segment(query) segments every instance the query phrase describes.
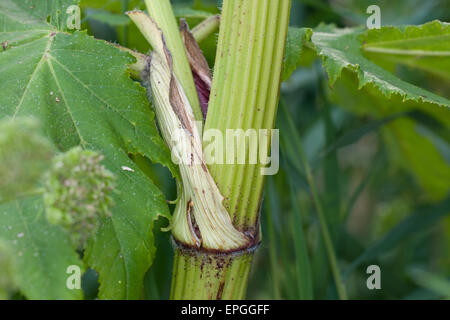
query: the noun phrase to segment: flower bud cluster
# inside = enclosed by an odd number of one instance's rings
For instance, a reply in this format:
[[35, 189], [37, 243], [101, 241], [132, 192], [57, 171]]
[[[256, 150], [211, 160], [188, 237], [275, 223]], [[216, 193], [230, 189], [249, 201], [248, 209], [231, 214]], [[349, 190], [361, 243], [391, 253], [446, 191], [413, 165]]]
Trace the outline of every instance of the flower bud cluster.
[[110, 216], [110, 209], [113, 204], [112, 195], [115, 190], [114, 175], [101, 164], [104, 156], [94, 151], [82, 150], [79, 146], [54, 158], [52, 167], [45, 176], [45, 185], [46, 191], [44, 195], [44, 200], [46, 207], [47, 218], [51, 223], [63, 226], [69, 233], [74, 244], [83, 247], [86, 241], [95, 231], [99, 219]]

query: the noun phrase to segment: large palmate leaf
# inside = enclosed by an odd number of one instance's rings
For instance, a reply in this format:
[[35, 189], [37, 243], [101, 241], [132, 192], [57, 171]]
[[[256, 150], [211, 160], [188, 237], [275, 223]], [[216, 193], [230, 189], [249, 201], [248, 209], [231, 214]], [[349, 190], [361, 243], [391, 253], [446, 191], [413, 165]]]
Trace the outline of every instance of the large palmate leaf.
[[450, 80], [450, 24], [434, 21], [420, 26], [408, 26], [404, 28], [388, 27], [384, 27], [379, 30], [375, 29], [368, 31], [364, 38], [364, 43], [362, 48], [367, 57], [385, 67], [391, 68], [397, 64], [403, 64], [413, 68], [421, 69]]
[[49, 224], [46, 220], [42, 201], [38, 196], [21, 201], [14, 201], [0, 207], [0, 236], [6, 240], [14, 255], [15, 265], [19, 271], [16, 276], [19, 288], [31, 299], [79, 299], [83, 296], [81, 290], [69, 289], [66, 285], [66, 281], [69, 276], [66, 272], [69, 267], [75, 265], [83, 269], [83, 265], [74, 251], [70, 242], [62, 231], [58, 228]]
[[[149, 178], [130, 160], [129, 155], [139, 153], [155, 162], [159, 162], [175, 171], [167, 148], [158, 134], [155, 124], [154, 115], [149, 106], [144, 89], [139, 84], [132, 81], [126, 71], [127, 65], [134, 62], [134, 58], [103, 41], [96, 40], [82, 32], [70, 34], [47, 22], [46, 16], [54, 11], [42, 9], [38, 16], [33, 10], [40, 8], [54, 9], [54, 1], [38, 1], [8, 0], [0, 3], [0, 40], [8, 42], [8, 47], [0, 53], [0, 117], [34, 116], [40, 120], [46, 133], [62, 152], [80, 144], [83, 148], [101, 151], [105, 157], [105, 166], [116, 175], [119, 192], [114, 196], [115, 206], [112, 211], [112, 218], [103, 222], [94, 240], [90, 244], [85, 255], [85, 261], [100, 273], [100, 298], [138, 298], [141, 292], [143, 276], [151, 264], [154, 254], [152, 226], [158, 215], [168, 216], [168, 209], [162, 194]], [[41, 206], [25, 205], [31, 200], [25, 199], [18, 204], [25, 210], [23, 224], [32, 225], [43, 215]], [[52, 298], [52, 292], [36, 287], [32, 290], [26, 287], [21, 287], [29, 297]], [[0, 207], [7, 217], [18, 213], [14, 206], [8, 204]], [[61, 233], [55, 233], [55, 237], [47, 241], [65, 243], [66, 239]], [[33, 260], [18, 265], [38, 270], [41, 266], [32, 264]], [[43, 246], [35, 250], [48, 251], [47, 242], [42, 241], [35, 244]], [[66, 264], [55, 264], [54, 268], [67, 268]], [[61, 5], [66, 5], [72, 1], [59, 1]], [[5, 234], [8, 240], [13, 241], [10, 234]], [[65, 284], [55, 282], [52, 286], [60, 286]], [[54, 276], [53, 281], [60, 281], [61, 278]], [[47, 225], [42, 223], [43, 233]], [[24, 3], [33, 5], [24, 7]]]
[[76, 5], [79, 0], [2, 0], [0, 3], [0, 20], [2, 23], [3, 33], [7, 32], [14, 33], [8, 36], [12, 38], [17, 34], [24, 33], [24, 31], [30, 32], [33, 30], [36, 32], [42, 31], [42, 27], [46, 30], [51, 27], [54, 27], [60, 30], [65, 30], [68, 17], [67, 9], [72, 5]]
[[322, 57], [323, 63], [328, 73], [331, 85], [333, 85], [340, 76], [344, 68], [351, 70], [357, 74], [359, 81], [359, 89], [370, 83], [377, 87], [383, 95], [389, 98], [395, 95], [401, 96], [403, 101], [411, 100], [421, 102], [427, 102], [438, 105], [450, 107], [450, 101], [444, 98], [406, 82], [376, 64], [364, 56], [361, 48], [363, 36], [366, 31], [363, 29], [338, 29], [328, 26], [324, 26], [317, 29], [313, 34], [311, 38], [311, 42], [316, 49], [319, 56]]
[[[309, 40], [308, 32], [303, 29], [293, 28], [291, 38], [296, 39], [305, 46], [316, 51], [317, 55], [321, 57], [325, 68], [329, 76], [330, 85], [334, 85], [344, 69], [352, 70], [358, 77], [359, 89], [371, 83], [386, 97], [390, 98], [394, 95], [399, 95], [405, 101], [425, 102], [441, 106], [450, 107], [450, 101], [445, 98], [404, 81], [365, 56], [363, 50], [364, 39], [370, 39], [373, 48], [375, 40], [375, 35], [362, 28], [351, 28], [341, 29], [328, 25], [322, 25], [314, 30]], [[435, 35], [437, 39], [442, 36], [446, 37], [447, 29], [447, 24], [437, 21], [430, 24], [411, 29], [406, 28], [406, 33], [402, 38], [417, 36], [417, 30], [422, 30], [430, 37]], [[441, 55], [447, 53], [442, 51], [446, 45], [431, 45], [427, 43], [417, 43], [414, 50], [426, 50], [428, 55]], [[297, 58], [303, 52], [293, 45], [287, 47], [286, 57], [290, 57], [288, 66], [294, 63], [299, 66], [299, 62], [295, 62], [295, 52], [297, 52]], [[388, 38], [394, 32], [401, 33], [401, 30], [393, 27], [380, 29], [376, 36], [381, 39], [385, 32]], [[368, 51], [368, 43], [364, 50]], [[289, 69], [284, 73], [293, 71]]]

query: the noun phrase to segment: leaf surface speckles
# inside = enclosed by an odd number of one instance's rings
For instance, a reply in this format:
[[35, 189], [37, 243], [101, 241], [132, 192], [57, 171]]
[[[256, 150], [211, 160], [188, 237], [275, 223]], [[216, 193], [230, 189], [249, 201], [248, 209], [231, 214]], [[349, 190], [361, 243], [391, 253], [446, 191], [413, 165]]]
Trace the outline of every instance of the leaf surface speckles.
[[[119, 299], [136, 299], [140, 296], [144, 274], [150, 266], [155, 252], [152, 230], [153, 222], [159, 215], [169, 217], [169, 212], [163, 194], [129, 157], [130, 154], [141, 154], [156, 163], [161, 163], [175, 172], [168, 149], [158, 134], [153, 113], [149, 105], [144, 89], [137, 83], [131, 80], [126, 70], [128, 65], [134, 62], [134, 58], [103, 41], [94, 39], [83, 32], [68, 33], [61, 31], [61, 16], [54, 16], [55, 1], [39, 1], [40, 12], [35, 11], [37, 1], [18, 1], [8, 0], [0, 4], [0, 39], [9, 43], [7, 49], [0, 52], [0, 118], [30, 116], [39, 119], [45, 132], [62, 152], [80, 144], [85, 149], [99, 150], [105, 157], [104, 165], [117, 176], [118, 193], [114, 197], [115, 206], [112, 211], [112, 218], [102, 222], [94, 240], [90, 242], [85, 255], [85, 262], [100, 273], [100, 298]], [[31, 205], [25, 208], [29, 211], [26, 216], [31, 219], [39, 214]], [[9, 215], [18, 213], [9, 204], [1, 208]], [[26, 295], [36, 297], [38, 293], [22, 287]], [[39, 297], [50, 297], [42, 287]], [[66, 6], [74, 1], [62, 0], [58, 4]], [[67, 238], [60, 232], [58, 242]], [[23, 10], [23, 3], [30, 5], [27, 10]], [[121, 170], [123, 166], [129, 167], [132, 171]], [[52, 18], [48, 24], [46, 17], [50, 14]], [[28, 199], [19, 204], [24, 206]], [[55, 282], [55, 286], [63, 285]]]

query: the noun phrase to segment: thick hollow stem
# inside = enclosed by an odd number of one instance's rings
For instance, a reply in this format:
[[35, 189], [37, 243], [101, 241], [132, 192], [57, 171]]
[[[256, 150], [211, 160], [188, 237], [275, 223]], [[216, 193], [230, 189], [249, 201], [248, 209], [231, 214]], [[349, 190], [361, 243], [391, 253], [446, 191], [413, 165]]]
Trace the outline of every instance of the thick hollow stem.
[[[228, 129], [272, 129], [277, 109], [282, 66], [290, 9], [290, 0], [224, 0], [223, 5], [217, 57], [212, 90], [205, 130], [218, 128], [225, 137]], [[254, 248], [234, 251], [230, 253], [208, 253], [201, 249], [188, 249], [184, 246], [177, 246], [176, 250], [171, 299], [244, 299]], [[231, 164], [224, 165], [219, 163], [210, 165], [209, 169], [225, 199], [225, 206], [232, 219], [235, 227], [259, 242], [261, 236], [258, 223], [264, 176], [260, 173], [263, 165]], [[245, 150], [247, 155], [251, 146]]]
[[[186, 53], [181, 41], [168, 0], [145, 0], [153, 21], [141, 12], [133, 11], [129, 15], [152, 45], [154, 51], [149, 64], [148, 81], [162, 134], [179, 165], [183, 184], [183, 193], [176, 207], [172, 224], [172, 231], [176, 244], [175, 262], [171, 298], [176, 299], [244, 299], [254, 250], [261, 239], [259, 227], [259, 212], [262, 196], [264, 163], [241, 165], [236, 156], [230, 165], [212, 164], [208, 169], [203, 152], [203, 146], [195, 116], [198, 104], [191, 101], [191, 71], [183, 72], [186, 65]], [[277, 107], [290, 7], [290, 0], [223, 0], [223, 18], [220, 30], [217, 59], [210, 103], [206, 123], [207, 129], [217, 129], [224, 135], [231, 129], [257, 130], [273, 128]], [[267, 154], [270, 145], [266, 136], [265, 143], [255, 142]], [[253, 146], [247, 147], [244, 142], [244, 152], [250, 158], [249, 149], [255, 152]]]
[[[226, 131], [230, 129], [255, 130], [260, 133], [259, 129], [272, 130], [277, 110], [282, 67], [290, 10], [290, 0], [224, 0], [223, 6], [217, 56], [209, 106], [205, 127], [205, 133], [209, 129], [218, 129], [226, 139], [226, 145], [230, 142]], [[238, 229], [251, 231], [257, 228], [264, 178], [260, 170], [264, 167], [259, 158], [256, 164], [250, 164], [248, 160], [245, 164], [239, 164], [235, 157], [233, 164], [214, 163], [209, 166], [212, 175], [225, 199], [225, 205]], [[249, 158], [253, 146], [245, 146], [245, 156]], [[263, 148], [267, 155], [269, 148], [258, 141], [258, 148]], [[229, 150], [225, 148], [225, 159]]]
[[180, 300], [192, 299], [197, 300], [211, 300], [215, 299], [232, 300], [240, 300], [244, 299], [255, 247], [241, 251], [226, 254], [195, 250], [176, 243], [171, 294], [171, 299]]

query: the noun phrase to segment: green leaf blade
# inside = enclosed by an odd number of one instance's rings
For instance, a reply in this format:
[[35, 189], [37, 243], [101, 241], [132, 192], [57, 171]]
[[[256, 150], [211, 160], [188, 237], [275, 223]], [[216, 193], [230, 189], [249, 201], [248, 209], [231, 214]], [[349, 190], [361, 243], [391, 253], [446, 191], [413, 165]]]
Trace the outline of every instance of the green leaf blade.
[[22, 292], [30, 299], [82, 299], [82, 293], [80, 289], [70, 289], [65, 285], [70, 274], [66, 273], [68, 267], [74, 265], [83, 270], [83, 264], [72, 247], [68, 238], [59, 227], [52, 226], [46, 221], [42, 199], [37, 197], [19, 200], [0, 205], [0, 235], [6, 242], [14, 254], [17, 270], [17, 279], [18, 285]]
[[70, 34], [51, 31], [40, 38], [2, 52], [0, 56], [0, 68], [10, 81], [0, 81], [0, 117], [32, 116], [40, 120], [46, 133], [62, 152], [78, 145], [102, 152], [105, 166], [116, 175], [119, 193], [114, 196], [115, 206], [112, 211], [112, 219], [101, 226], [87, 251], [85, 261], [99, 271], [101, 284], [99, 297], [109, 299], [136, 299], [140, 297], [144, 276], [151, 264], [155, 253], [152, 230], [154, 221], [159, 216], [170, 217], [164, 195], [130, 158], [129, 154], [141, 154], [156, 163], [161, 163], [175, 173], [176, 169], [171, 160], [170, 153], [158, 134], [153, 113], [149, 107], [145, 91], [139, 84], [131, 80], [127, 71], [127, 65], [134, 62], [134, 58], [127, 53], [123, 53], [111, 45], [88, 36], [83, 31]]
[[322, 57], [324, 66], [329, 74], [330, 81], [330, 85], [333, 85], [341, 75], [344, 68], [350, 70], [358, 75], [360, 89], [369, 84], [373, 84], [385, 97], [390, 98], [394, 95], [400, 95], [403, 101], [410, 100], [420, 102], [428, 102], [440, 106], [450, 107], [450, 101], [426, 90], [422, 89], [402, 80], [365, 57], [361, 51], [362, 37], [365, 32], [361, 29], [336, 29], [332, 32], [314, 32], [311, 40], [317, 50], [318, 54]]
[[312, 34], [312, 29], [306, 28], [289, 28], [287, 38], [285, 54], [283, 70], [282, 79], [285, 82], [299, 66], [301, 66], [304, 60], [303, 53], [305, 44], [310, 41]]
[[442, 77], [448, 80], [450, 79], [450, 24], [437, 21], [433, 21], [420, 26], [408, 26], [403, 28], [393, 27], [384, 27], [380, 29], [369, 30], [364, 37], [364, 42], [362, 49], [367, 57], [381, 65], [394, 66], [398, 64], [402, 64], [415, 69], [420, 69]]
[[74, 5], [78, 5], [79, 0], [2, 0], [2, 4], [0, 4], [0, 22], [6, 21], [3, 28], [10, 28], [14, 26], [20, 30], [24, 29], [31, 30], [37, 27], [41, 28], [47, 26], [52, 26], [61, 31], [67, 30], [67, 20], [71, 17], [67, 12], [68, 8]]

